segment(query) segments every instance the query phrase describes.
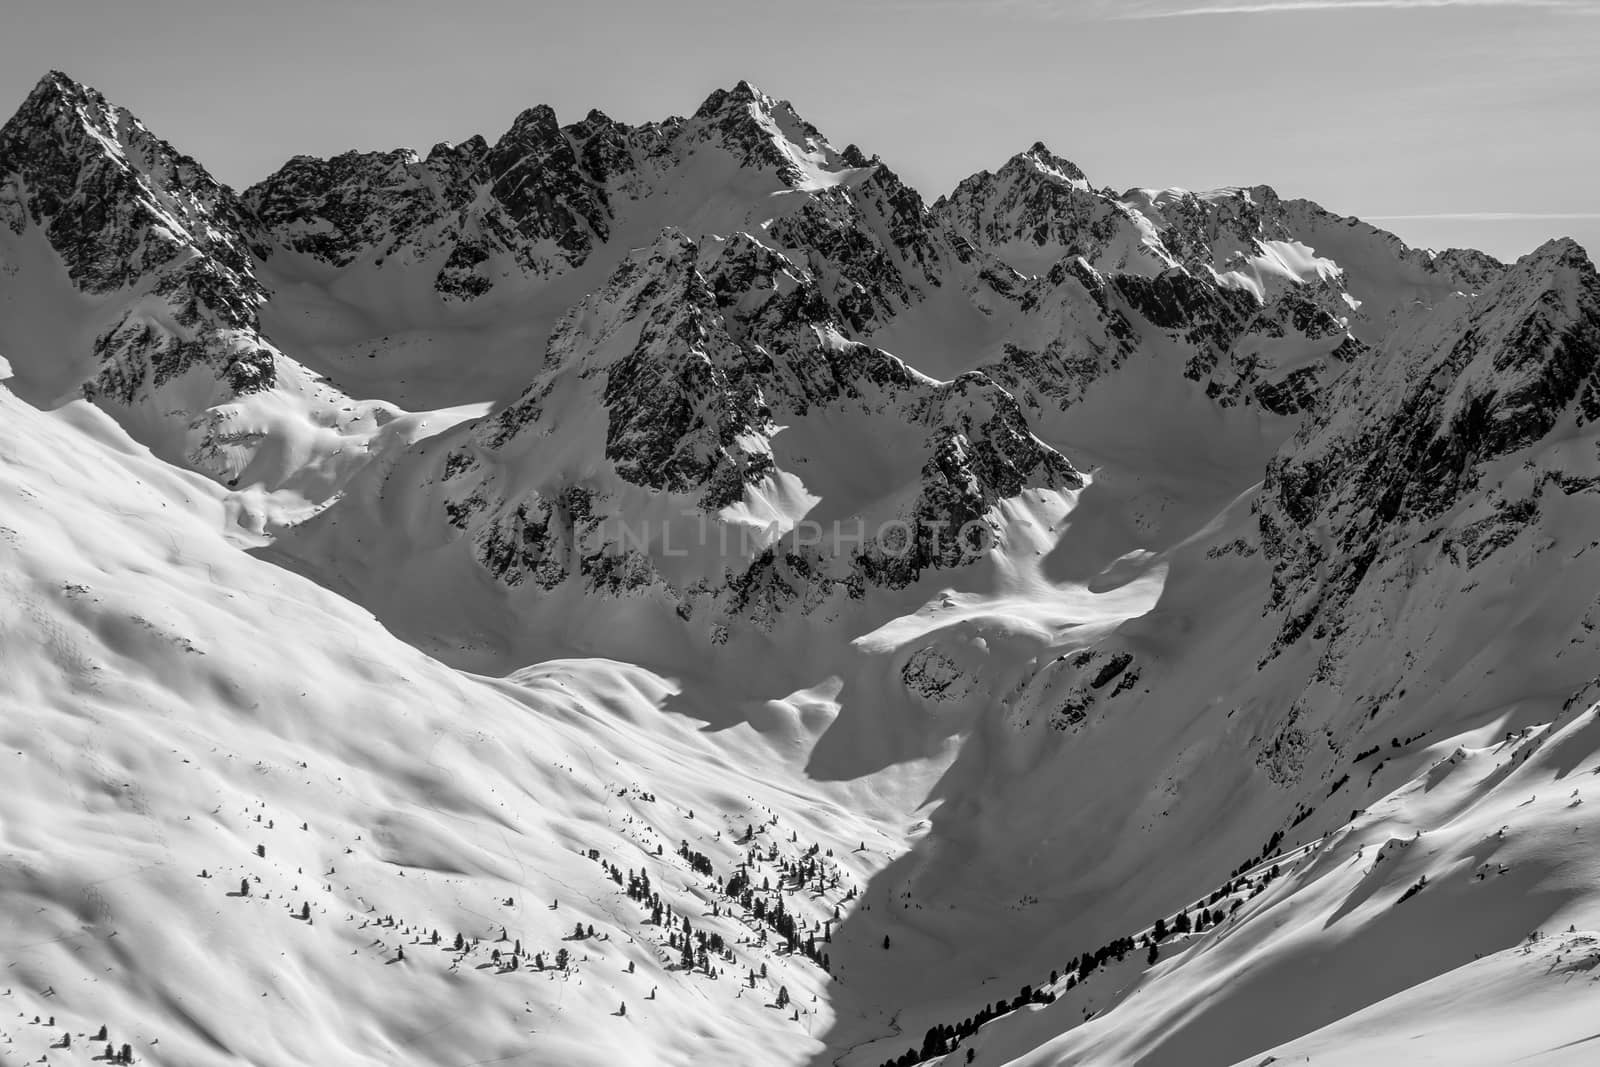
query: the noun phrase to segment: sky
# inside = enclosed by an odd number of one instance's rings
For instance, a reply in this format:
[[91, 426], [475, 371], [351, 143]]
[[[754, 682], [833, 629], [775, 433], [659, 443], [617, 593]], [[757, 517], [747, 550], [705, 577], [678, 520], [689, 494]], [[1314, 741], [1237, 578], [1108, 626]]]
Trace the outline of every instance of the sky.
[[476, 132], [494, 139], [524, 107], [547, 102], [568, 122], [596, 107], [625, 122], [691, 113], [711, 90], [744, 78], [792, 104], [832, 141], [875, 153], [930, 199], [1038, 141], [1081, 166], [1097, 185], [1205, 188], [1260, 183], [1381, 224], [1416, 246], [1474, 246], [1511, 259], [1551, 236], [1570, 235], [1600, 254], [1600, 0], [581, 0], [5, 0], [0, 9], [0, 114], [16, 106], [46, 69], [60, 69], [103, 92], [232, 186], [246, 187], [292, 156], [459, 141]]

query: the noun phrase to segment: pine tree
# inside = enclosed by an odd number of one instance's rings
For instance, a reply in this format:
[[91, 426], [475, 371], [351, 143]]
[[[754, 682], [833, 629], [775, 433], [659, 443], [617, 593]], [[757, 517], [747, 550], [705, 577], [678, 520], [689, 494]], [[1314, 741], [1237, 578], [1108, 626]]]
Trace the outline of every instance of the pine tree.
[[1147, 964], [1152, 966], [1157, 962], [1159, 955], [1159, 950], [1157, 944], [1153, 943], [1149, 947], [1149, 952], [1147, 956]]
[[250, 887], [248, 878], [242, 878], [240, 884], [239, 896], [250, 896]]
[[783, 1008], [789, 1005], [789, 995], [786, 986], [781, 986], [777, 996], [777, 1004], [779, 1008]]

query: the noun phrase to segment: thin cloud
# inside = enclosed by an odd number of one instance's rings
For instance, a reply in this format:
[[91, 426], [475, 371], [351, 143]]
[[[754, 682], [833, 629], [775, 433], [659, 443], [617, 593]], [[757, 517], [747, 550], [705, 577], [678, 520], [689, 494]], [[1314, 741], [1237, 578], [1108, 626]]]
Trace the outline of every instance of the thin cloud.
[[1015, 18], [1103, 22], [1166, 20], [1210, 16], [1275, 15], [1347, 11], [1420, 11], [1450, 9], [1504, 10], [1590, 16], [1600, 15], [1600, 0], [864, 0], [880, 9], [925, 13], [930, 10], [981, 11]]
[[1167, 4], [1141, 4], [1121, 10], [1113, 18], [1124, 20], [1143, 20], [1251, 14], [1286, 14], [1354, 10], [1421, 10], [1450, 8], [1515, 9], [1577, 14], [1600, 14], [1600, 0], [1214, 0], [1210, 2]]
[[1600, 220], [1600, 212], [1455, 212], [1451, 213], [1380, 214], [1362, 216], [1370, 221], [1425, 221], [1429, 220], [1493, 222], [1500, 221], [1593, 221]]

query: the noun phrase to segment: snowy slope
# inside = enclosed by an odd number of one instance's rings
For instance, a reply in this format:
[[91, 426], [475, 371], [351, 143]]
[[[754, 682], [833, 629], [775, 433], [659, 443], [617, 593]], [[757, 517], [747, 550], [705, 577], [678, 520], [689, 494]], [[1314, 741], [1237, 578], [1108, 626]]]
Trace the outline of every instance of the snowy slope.
[[[389, 636], [365, 612], [230, 545], [223, 495], [203, 480], [172, 470], [80, 401], [47, 416], [0, 389], [5, 518], [2, 528], [5, 790], [0, 795], [0, 880], [5, 907], [6, 1015], [0, 1033], [6, 1063], [91, 1056], [84, 1039], [103, 1023], [146, 1064], [438, 1062], [519, 1054], [550, 1063], [747, 1062], [753, 1047], [802, 1063], [829, 1021], [824, 970], [762, 941], [761, 924], [726, 916], [730, 903], [674, 853], [682, 841], [709, 855], [723, 880], [749, 846], [790, 860], [817, 843], [839, 884], [787, 898], [798, 916], [823, 919], [903, 841], [894, 812], [907, 801], [904, 783], [808, 783], [785, 769], [794, 754], [748, 729], [701, 734], [689, 708], [665, 709], [681, 688], [673, 680], [611, 661], [547, 662], [500, 681], [456, 674]], [[629, 871], [645, 871], [673, 912], [734, 946], [718, 977], [680, 971], [666, 936], [585, 851]], [[803, 1011], [799, 1021], [768, 1005], [783, 984]], [[518, 971], [497, 972], [489, 956], [525, 946]], [[456, 931], [483, 941], [465, 955], [450, 951]], [[577, 922], [596, 927], [598, 938], [564, 942]], [[564, 973], [548, 962], [565, 946], [576, 962]], [[46, 1052], [64, 1031], [72, 1033], [75, 1052]], [[760, 828], [752, 846], [734, 844], [751, 822]], [[744, 973], [765, 966], [768, 977], [749, 989]], [[780, 881], [764, 858], [751, 877]]]

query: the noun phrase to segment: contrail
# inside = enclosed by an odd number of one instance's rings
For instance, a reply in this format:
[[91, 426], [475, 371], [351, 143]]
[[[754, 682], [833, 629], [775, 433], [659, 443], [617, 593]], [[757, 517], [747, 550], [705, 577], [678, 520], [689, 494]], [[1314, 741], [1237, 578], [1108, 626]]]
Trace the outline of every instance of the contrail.
[[1416, 10], [1450, 8], [1493, 8], [1539, 10], [1591, 15], [1600, 13], [1600, 5], [1592, 0], [1242, 0], [1238, 2], [1217, 2], [1174, 7], [1142, 6], [1116, 13], [1112, 18], [1122, 20], [1158, 19], [1251, 14], [1280, 14], [1348, 10]]

